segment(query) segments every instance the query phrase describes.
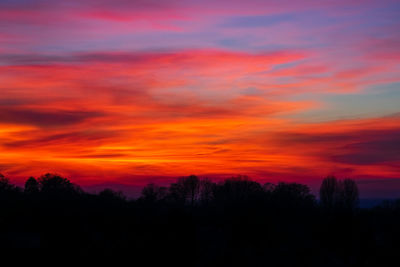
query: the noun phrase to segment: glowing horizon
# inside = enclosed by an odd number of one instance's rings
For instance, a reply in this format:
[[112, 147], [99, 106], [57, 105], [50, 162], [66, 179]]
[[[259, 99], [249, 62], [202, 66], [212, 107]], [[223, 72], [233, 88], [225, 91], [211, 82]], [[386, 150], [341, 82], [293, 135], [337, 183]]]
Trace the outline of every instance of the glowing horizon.
[[141, 184], [157, 177], [174, 177], [192, 174], [215, 177], [241, 174], [260, 180], [285, 180], [309, 183], [330, 174], [362, 180], [400, 179], [400, 90], [400, 7], [397, 1], [295, 1], [201, 1], [94, 1], [39, 1], [17, 0], [0, 2], [0, 173], [19, 180], [53, 171], [74, 178], [79, 184], [90, 185], [103, 182]]

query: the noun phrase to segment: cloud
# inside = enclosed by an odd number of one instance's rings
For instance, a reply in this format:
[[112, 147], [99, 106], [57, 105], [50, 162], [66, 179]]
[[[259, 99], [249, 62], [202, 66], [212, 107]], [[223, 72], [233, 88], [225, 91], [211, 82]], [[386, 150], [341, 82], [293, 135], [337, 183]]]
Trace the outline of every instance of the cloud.
[[358, 138], [359, 140], [346, 145], [343, 150], [347, 153], [337, 155], [333, 157], [334, 161], [353, 164], [366, 165], [400, 161], [400, 128], [387, 131], [374, 131], [372, 136], [367, 132], [361, 132]]
[[[352, 170], [352, 176], [356, 176], [360, 177], [373, 175], [391, 177], [396, 176], [399, 170], [394, 167], [400, 160], [400, 149], [399, 145], [400, 128], [398, 127], [399, 119], [397, 115], [393, 115], [380, 118], [366, 119], [358, 119], [326, 122], [303, 125], [297, 129], [292, 129], [286, 132], [278, 132], [272, 136], [271, 142], [288, 154], [299, 155], [312, 158], [316, 167], [319, 166], [328, 170], [333, 166], [342, 166]], [[341, 171], [337, 173], [341, 176]]]
[[88, 119], [98, 117], [102, 114], [98, 112], [84, 111], [52, 110], [38, 110], [22, 109], [14, 107], [6, 108], [2, 107], [0, 110], [0, 123], [21, 124], [33, 125], [41, 127], [57, 127], [66, 125], [77, 124], [82, 122]]
[[[71, 172], [76, 167], [86, 176], [98, 167], [113, 177], [123, 176], [130, 172], [152, 175], [156, 172], [166, 176], [184, 175], [188, 172], [223, 174], [246, 173], [257, 177], [268, 173], [287, 177], [300, 170], [311, 177], [322, 176], [331, 170], [359, 175], [365, 173], [358, 166], [370, 164], [369, 172], [391, 177], [395, 171], [386, 163], [397, 160], [393, 153], [375, 152], [380, 148], [387, 147], [398, 139], [384, 139], [397, 129], [393, 125], [397, 117], [379, 118], [371, 121], [359, 120], [310, 124], [300, 121], [294, 122], [288, 115], [314, 109], [324, 104], [314, 99], [301, 100], [292, 97], [301, 92], [311, 92], [325, 83], [328, 90], [332, 90], [333, 76], [336, 83], [347, 83], [360, 75], [334, 75], [338, 73], [337, 66], [319, 62], [311, 65], [307, 60], [312, 54], [291, 49], [275, 51], [251, 53], [226, 50], [201, 49], [191, 50], [154, 52], [118, 52], [76, 53], [55, 55], [30, 54], [14, 56], [3, 56], [2, 78], [0, 102], [6, 104], [0, 109], [1, 123], [8, 125], [9, 131], [0, 132], [0, 143], [8, 156], [0, 160], [19, 166], [28, 162], [38, 172], [48, 166]], [[33, 126], [38, 128], [17, 128], [23, 126]], [[336, 93], [342, 93], [341, 87]]]
[[[83, 184], [98, 182], [143, 182], [144, 177], [172, 177], [194, 173], [219, 177], [237, 174], [247, 174], [262, 181], [268, 179], [312, 182], [330, 173], [340, 176], [398, 178], [399, 116], [377, 117], [388, 110], [383, 107], [363, 103], [363, 94], [378, 95], [385, 83], [395, 90], [398, 80], [398, 18], [393, 1], [274, 1], [108, 1], [102, 0], [66, 1], [16, 1], [0, 2], [0, 92], [0, 161], [5, 172], [20, 177], [53, 171], [74, 176]], [[344, 106], [330, 100], [345, 98], [352, 93]], [[311, 113], [318, 114], [318, 122], [310, 123], [315, 120]], [[392, 102], [397, 95], [390, 94]]]
[[81, 145], [89, 147], [91, 146], [98, 145], [100, 141], [102, 144], [106, 140], [116, 136], [115, 132], [104, 130], [83, 130], [79, 131], [56, 133], [31, 132], [32, 138], [24, 138], [23, 140], [4, 142], [3, 146], [7, 148], [18, 149], [24, 149], [28, 148], [32, 149], [45, 148], [52, 149], [55, 147], [60, 147], [67, 146], [70, 148], [78, 148], [85, 149]]

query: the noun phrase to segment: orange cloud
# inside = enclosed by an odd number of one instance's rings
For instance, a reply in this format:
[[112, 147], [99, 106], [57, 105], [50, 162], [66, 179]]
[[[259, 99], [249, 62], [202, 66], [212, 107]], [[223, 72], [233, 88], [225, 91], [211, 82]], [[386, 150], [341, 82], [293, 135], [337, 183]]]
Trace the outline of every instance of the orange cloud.
[[[391, 165], [399, 160], [395, 151], [385, 154], [373, 152], [375, 148], [387, 147], [388, 142], [396, 141], [399, 119], [395, 117], [309, 124], [291, 119], [287, 115], [315, 108], [323, 104], [313, 99], [295, 100], [289, 98], [301, 92], [311, 92], [321, 84], [327, 83], [323, 89], [336, 91], [339, 84], [351, 83], [352, 79], [363, 77], [364, 70], [341, 72], [327, 65], [309, 65], [301, 62], [309, 55], [296, 51], [284, 51], [264, 53], [249, 53], [214, 50], [188, 50], [179, 52], [157, 53], [116, 53], [74, 54], [67, 56], [36, 55], [12, 56], [5, 58], [8, 64], [1, 66], [0, 150], [1, 171], [16, 177], [41, 174], [49, 171], [78, 176], [80, 183], [88, 184], [96, 180], [108, 181], [143, 175], [160, 176], [186, 175], [191, 173], [219, 175], [236, 174], [248, 174], [259, 178], [269, 175], [289, 176], [299, 171], [311, 177], [320, 176], [334, 170], [347, 174], [362, 175], [366, 173], [393, 177], [396, 171]], [[291, 68], [284, 65], [288, 63], [296, 64]], [[378, 73], [380, 68], [369, 70]], [[367, 161], [371, 166], [364, 166]]]

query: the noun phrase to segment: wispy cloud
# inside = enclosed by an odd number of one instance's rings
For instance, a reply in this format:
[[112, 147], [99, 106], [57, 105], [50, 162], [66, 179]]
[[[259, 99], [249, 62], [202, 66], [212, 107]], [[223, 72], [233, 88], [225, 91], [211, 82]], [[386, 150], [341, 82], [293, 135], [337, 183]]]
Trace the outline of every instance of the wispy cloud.
[[[220, 176], [232, 174], [248, 174], [260, 179], [268, 177], [314, 181], [325, 174], [334, 173], [345, 176], [394, 178], [399, 177], [399, 119], [397, 115], [383, 116], [390, 112], [400, 112], [393, 107], [400, 78], [398, 28], [400, 24], [396, 1], [279, 1], [104, 1], [0, 1], [0, 150], [1, 171], [17, 177], [51, 171], [77, 175], [88, 185], [94, 180], [134, 182], [137, 177], [170, 177], [192, 173]], [[385, 103], [392, 103], [390, 109], [385, 108]], [[368, 97], [368, 104], [359, 103]]]

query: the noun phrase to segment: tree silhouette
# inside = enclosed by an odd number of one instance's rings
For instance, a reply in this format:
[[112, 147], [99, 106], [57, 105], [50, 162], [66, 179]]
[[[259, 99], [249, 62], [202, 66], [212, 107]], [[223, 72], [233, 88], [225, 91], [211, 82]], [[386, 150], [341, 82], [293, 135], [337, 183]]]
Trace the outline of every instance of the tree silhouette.
[[21, 191], [6, 178], [0, 174], [0, 248], [23, 248], [32, 246], [48, 251], [55, 247], [63, 252], [75, 247], [77, 252], [92, 252], [96, 255], [101, 251], [118, 251], [130, 258], [142, 255], [148, 256], [177, 254], [181, 261], [196, 266], [308, 266], [312, 267], [329, 266], [389, 266], [397, 260], [400, 247], [400, 200], [387, 201], [378, 207], [354, 211], [358, 203], [358, 191], [356, 183], [350, 179], [339, 180], [328, 176], [321, 186], [321, 206], [317, 210], [315, 199], [307, 185], [282, 182], [263, 185], [244, 176], [233, 177], [217, 183], [194, 176], [180, 178], [168, 188], [151, 183], [143, 187], [141, 198], [127, 200], [121, 191], [106, 189], [97, 194], [85, 193], [67, 179], [55, 174], [47, 174], [37, 179], [30, 177], [25, 183], [25, 191]]
[[263, 187], [264, 191], [267, 192], [272, 192], [275, 188], [275, 184], [268, 182], [264, 184]]
[[24, 188], [24, 193], [27, 194], [37, 194], [39, 191], [39, 182], [33, 177], [31, 177], [26, 180]]
[[52, 174], [48, 173], [38, 178], [38, 181], [41, 193], [48, 195], [56, 196], [69, 195], [77, 195], [82, 193], [82, 190], [76, 185], [72, 183], [67, 179], [60, 176], [56, 174]]
[[[10, 180], [4, 176], [5, 175], [0, 174], [0, 230], [1, 228], [1, 220], [2, 213], [5, 209], [9, 208], [10, 210], [14, 210], [13, 205], [15, 205], [19, 200], [21, 195], [21, 191], [20, 188], [10, 183]], [[1, 241], [1, 236], [0, 239]]]
[[343, 203], [344, 208], [348, 210], [353, 210], [357, 208], [359, 203], [359, 193], [358, 188], [354, 180], [350, 179], [346, 178], [348, 179], [344, 179], [341, 183], [340, 189], [341, 193], [340, 195], [341, 199], [341, 203]]
[[200, 180], [200, 200], [202, 204], [208, 204], [212, 201], [213, 197], [213, 193], [215, 189], [216, 184], [214, 183], [209, 179], [207, 178], [205, 178]]
[[183, 184], [186, 189], [186, 190], [188, 193], [188, 197], [190, 201], [190, 205], [193, 206], [195, 201], [198, 197], [200, 190], [200, 181], [197, 176], [193, 175], [190, 175], [190, 176], [184, 179], [183, 180]]
[[8, 178], [7, 178], [2, 174], [0, 172], [0, 192], [8, 191], [12, 189], [13, 187], [13, 186], [10, 182]]
[[115, 201], [125, 201], [126, 199], [122, 191], [117, 191], [107, 188], [106, 188], [99, 193], [99, 197], [104, 200]]
[[219, 201], [233, 204], [236, 203], [240, 203], [245, 204], [249, 201], [253, 200], [260, 197], [263, 192], [262, 186], [258, 183], [250, 180], [247, 176], [238, 176], [236, 177], [230, 178], [219, 184], [215, 188], [214, 193], [214, 197]]
[[309, 187], [305, 185], [296, 183], [289, 183], [279, 182], [274, 188], [272, 192], [272, 197], [276, 206], [280, 206], [285, 208], [305, 207], [313, 207], [315, 203], [315, 199], [314, 195], [312, 195]]
[[276, 194], [279, 195], [296, 200], [303, 200], [312, 199], [313, 197], [308, 186], [302, 184], [294, 183], [288, 183], [280, 182], [275, 186], [273, 191], [275, 195]]
[[338, 192], [339, 186], [337, 178], [333, 176], [327, 176], [322, 182], [319, 193], [320, 194], [320, 198], [321, 206], [322, 206], [328, 210], [332, 209], [336, 204], [338, 195]]
[[193, 206], [195, 202], [199, 197], [200, 189], [200, 181], [197, 176], [193, 175], [190, 175], [192, 176], [179, 178], [177, 182], [176, 183], [172, 183], [169, 188], [169, 198], [170, 198], [175, 201], [182, 204], [186, 204], [188, 201], [191, 206]]
[[320, 196], [321, 206], [327, 210], [338, 209], [355, 210], [358, 206], [359, 200], [359, 194], [357, 186], [354, 180], [350, 179], [339, 180], [332, 176], [329, 176], [323, 180], [320, 189]]
[[165, 187], [160, 187], [157, 185], [153, 183], [148, 183], [142, 190], [141, 195], [141, 199], [147, 202], [152, 203], [163, 200], [166, 196], [167, 192], [167, 188]]
[[0, 194], [6, 195], [5, 194], [15, 193], [19, 192], [19, 188], [12, 184], [11, 184], [9, 179], [4, 176], [4, 175], [0, 173]]

